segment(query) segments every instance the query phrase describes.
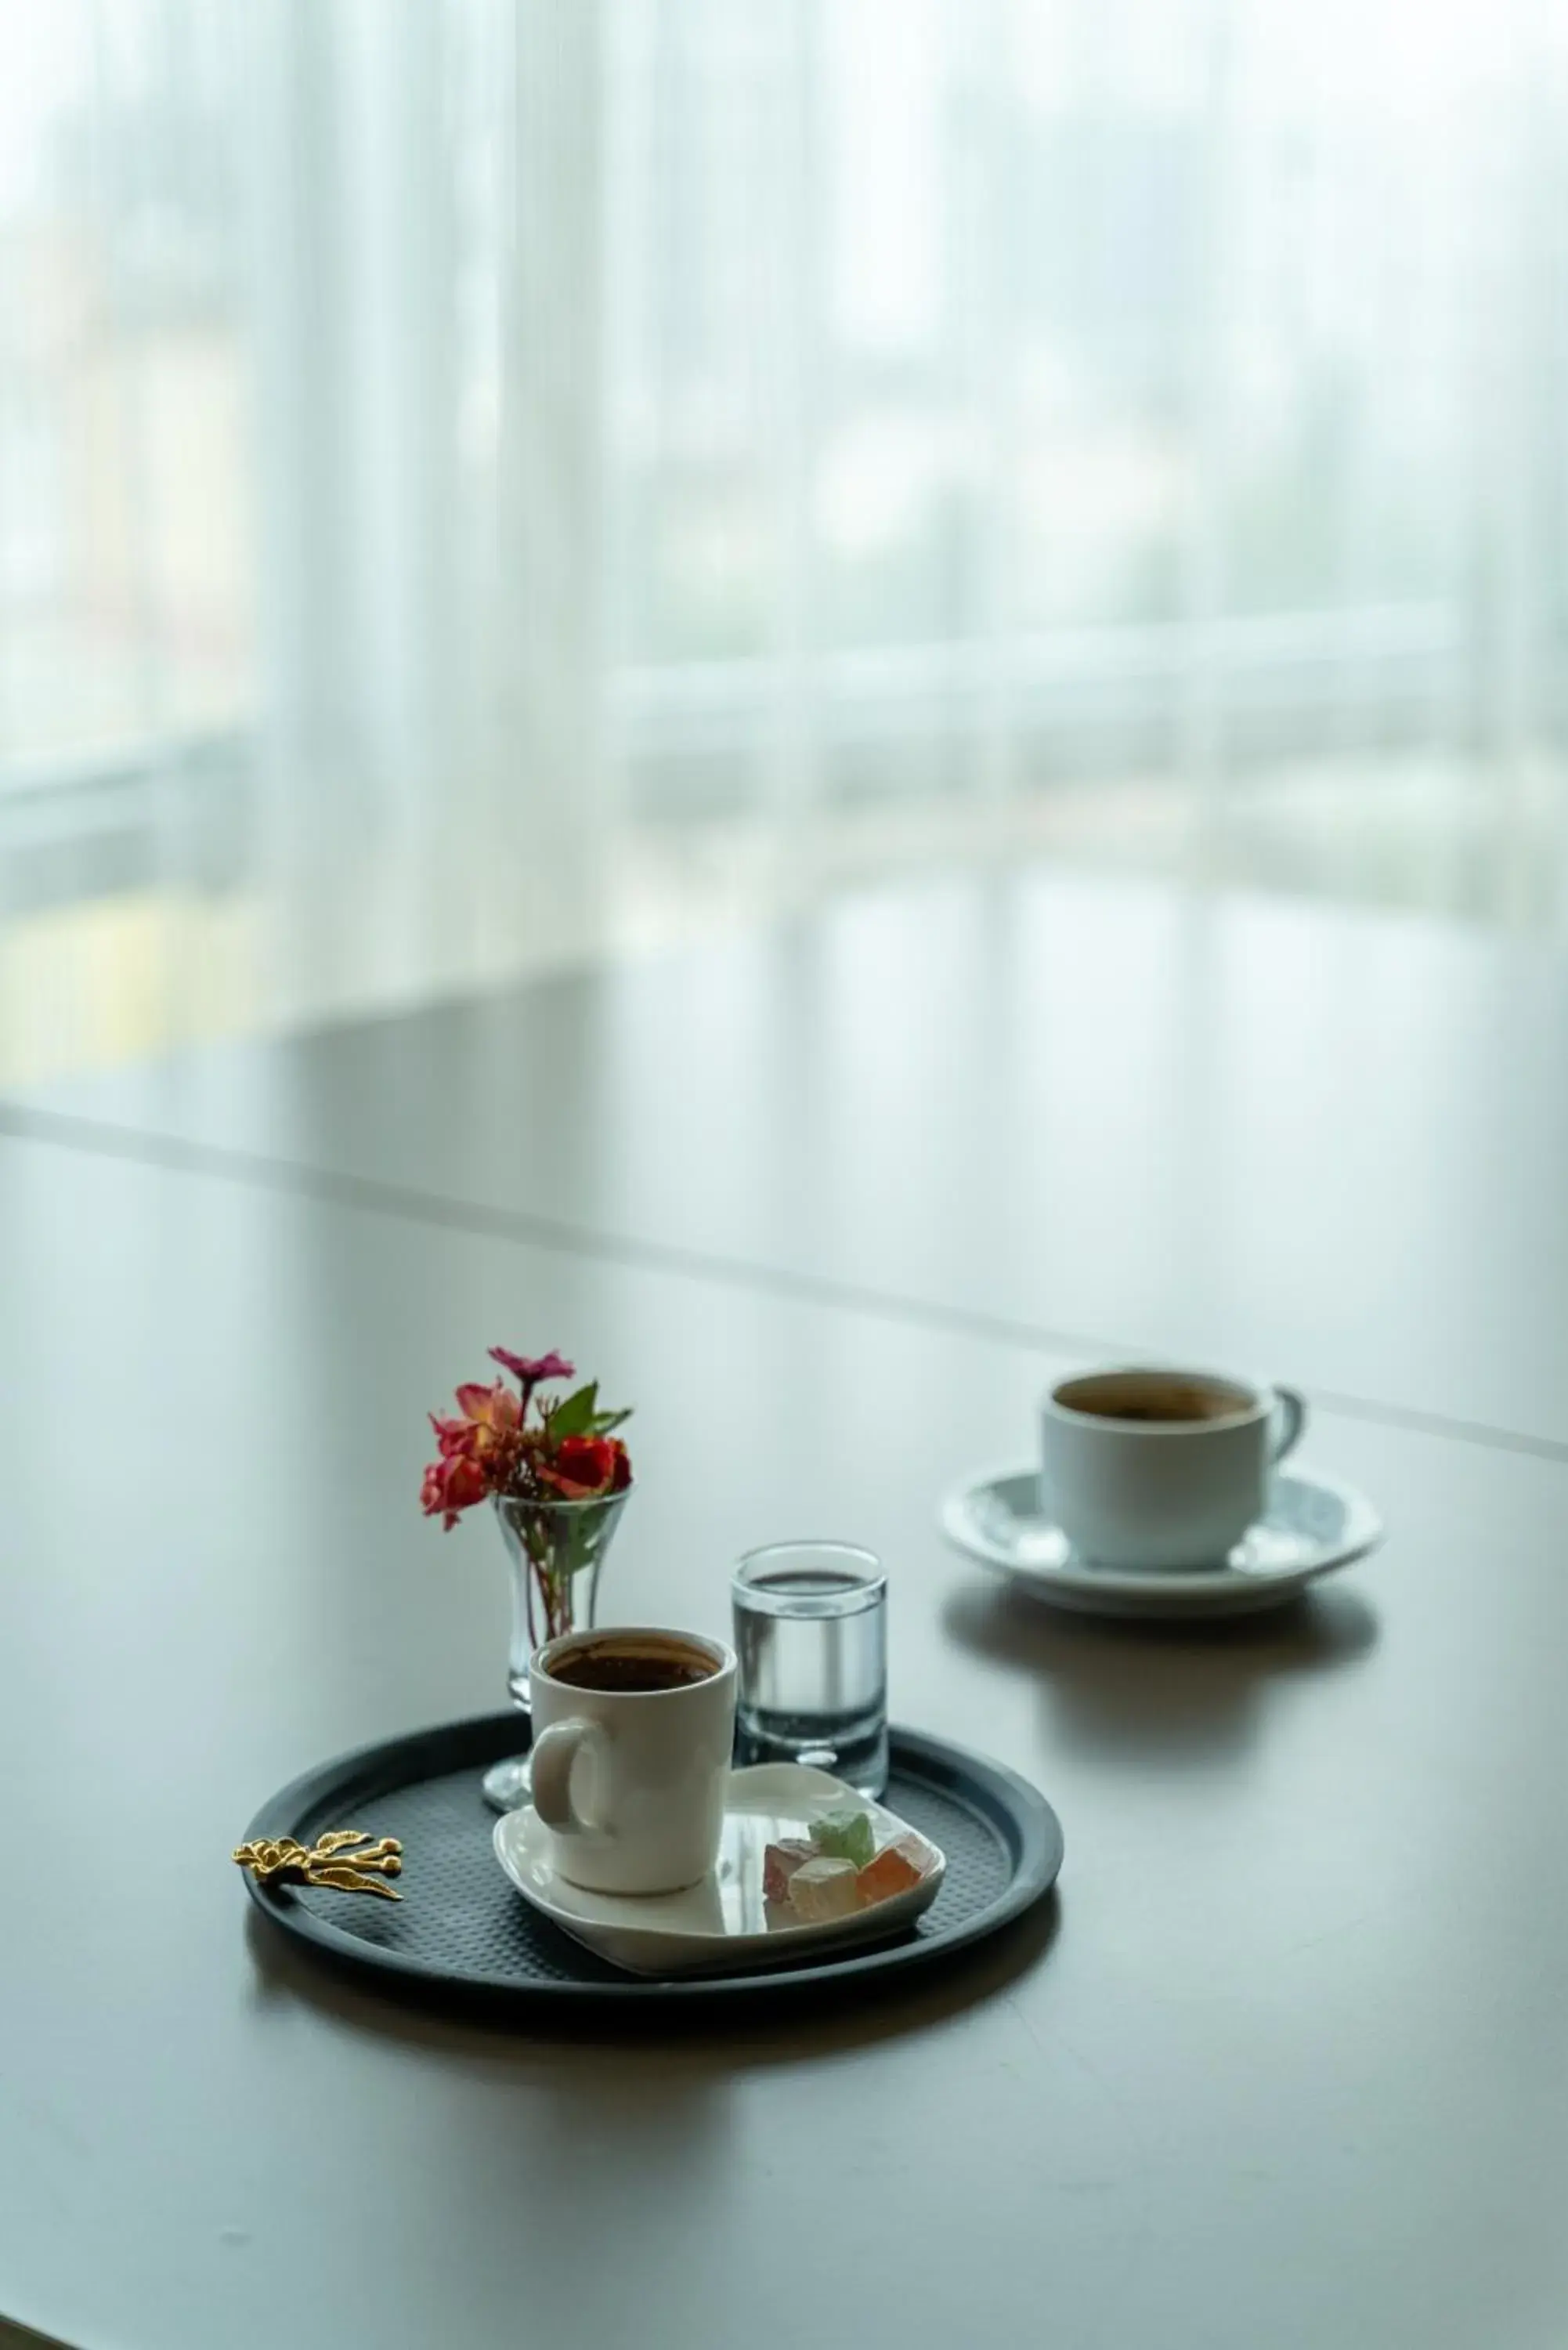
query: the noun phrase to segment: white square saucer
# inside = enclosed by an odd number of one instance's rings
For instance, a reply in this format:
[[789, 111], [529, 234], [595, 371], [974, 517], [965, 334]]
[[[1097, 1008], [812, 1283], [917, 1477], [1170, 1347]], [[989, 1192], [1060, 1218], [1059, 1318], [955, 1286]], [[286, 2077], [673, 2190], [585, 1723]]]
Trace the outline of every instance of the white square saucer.
[[[553, 1923], [614, 1965], [639, 1975], [681, 1975], [714, 1969], [730, 1974], [785, 1964], [826, 1950], [887, 1939], [910, 1926], [937, 1898], [947, 1865], [940, 1850], [891, 1812], [825, 1772], [792, 1763], [768, 1763], [732, 1772], [721, 1854], [715, 1869], [698, 1885], [673, 1893], [636, 1897], [600, 1893], [577, 1887], [556, 1873], [552, 1837], [529, 1804], [501, 1816], [493, 1833], [496, 1857], [519, 1893]], [[836, 1920], [803, 1922], [784, 1907], [766, 1903], [762, 1885], [766, 1845], [805, 1835], [825, 1814], [848, 1806], [870, 1814], [877, 1851], [905, 1836], [916, 1836], [929, 1856], [918, 1884]]]

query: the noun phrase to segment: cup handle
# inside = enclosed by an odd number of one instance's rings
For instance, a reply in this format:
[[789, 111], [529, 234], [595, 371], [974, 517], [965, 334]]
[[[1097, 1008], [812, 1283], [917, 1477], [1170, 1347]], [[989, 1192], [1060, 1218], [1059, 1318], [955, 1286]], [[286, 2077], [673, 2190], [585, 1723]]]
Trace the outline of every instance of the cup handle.
[[600, 1823], [585, 1816], [573, 1804], [571, 1783], [574, 1766], [580, 1753], [603, 1749], [605, 1736], [598, 1725], [577, 1717], [549, 1724], [533, 1742], [531, 1760], [532, 1803], [540, 1819], [556, 1833], [565, 1835], [600, 1832]]
[[1276, 1404], [1276, 1431], [1270, 1453], [1271, 1465], [1277, 1465], [1293, 1450], [1304, 1430], [1308, 1416], [1307, 1403], [1301, 1392], [1293, 1388], [1275, 1382], [1273, 1389]]

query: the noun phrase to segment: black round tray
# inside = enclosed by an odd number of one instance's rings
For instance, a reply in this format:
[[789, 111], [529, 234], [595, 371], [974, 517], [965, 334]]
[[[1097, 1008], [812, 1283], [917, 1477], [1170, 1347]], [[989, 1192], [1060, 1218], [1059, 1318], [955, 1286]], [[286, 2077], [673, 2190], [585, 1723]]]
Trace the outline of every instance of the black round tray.
[[1056, 1814], [1033, 1788], [1008, 1769], [927, 1734], [893, 1727], [887, 1804], [943, 1848], [946, 1879], [931, 1908], [896, 1941], [808, 1964], [732, 1976], [650, 1981], [626, 1975], [561, 1932], [525, 1902], [504, 1875], [492, 1849], [494, 1815], [483, 1802], [479, 1779], [488, 1764], [527, 1747], [527, 1719], [511, 1711], [413, 1733], [340, 1757], [300, 1777], [264, 1805], [246, 1830], [246, 1839], [293, 1837], [306, 1845], [335, 1827], [399, 1837], [405, 1850], [400, 1904], [325, 1888], [244, 1881], [259, 1909], [277, 1926], [333, 1960], [369, 1972], [381, 1989], [401, 1996], [540, 2022], [568, 2008], [667, 2010], [675, 2002], [774, 2004], [833, 1985], [876, 1988], [950, 1959], [1017, 1918], [1051, 1888], [1064, 1848]]

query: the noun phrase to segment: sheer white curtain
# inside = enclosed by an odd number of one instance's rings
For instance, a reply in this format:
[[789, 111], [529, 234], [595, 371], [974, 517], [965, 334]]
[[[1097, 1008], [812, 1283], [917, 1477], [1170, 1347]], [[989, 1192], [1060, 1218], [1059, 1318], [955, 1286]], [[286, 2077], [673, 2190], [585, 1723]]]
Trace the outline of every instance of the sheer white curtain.
[[1347, 806], [1386, 789], [1469, 793], [1501, 835], [1556, 840], [1568, 484], [1564, 25], [1544, 0], [57, 0], [10, 23], [0, 115], [0, 886], [13, 906], [179, 873], [194, 887], [242, 887], [257, 862], [412, 841], [407, 930], [431, 859], [514, 857], [568, 889], [600, 868], [588, 845], [647, 826], [756, 818], [783, 834], [914, 803], [1004, 826], [1064, 785], [1138, 781], [1211, 825], [1273, 775], [1339, 777]]
[[1274, 754], [1415, 744], [1522, 758], [1557, 726], [1552, 655], [1563, 620], [1563, 19], [1532, 5], [1410, 9], [1398, 0], [1301, 9], [1285, 0], [1059, 0], [1059, 5], [871, 0], [745, 9], [686, 0], [629, 11], [618, 35], [624, 91], [621, 391], [611, 450], [634, 525], [618, 560], [623, 709], [693, 741], [755, 698], [799, 738], [798, 787], [1006, 789], [1063, 769], [1135, 762], [1212, 778]]

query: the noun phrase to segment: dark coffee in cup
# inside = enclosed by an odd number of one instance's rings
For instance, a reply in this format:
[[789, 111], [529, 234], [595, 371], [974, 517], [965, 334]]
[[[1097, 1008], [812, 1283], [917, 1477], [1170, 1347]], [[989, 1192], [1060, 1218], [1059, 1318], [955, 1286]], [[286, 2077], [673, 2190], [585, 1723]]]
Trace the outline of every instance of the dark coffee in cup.
[[1105, 1399], [1091, 1395], [1072, 1395], [1068, 1408], [1093, 1417], [1140, 1423], [1194, 1423], [1233, 1418], [1249, 1409], [1251, 1399], [1220, 1389], [1171, 1379], [1145, 1385]]
[[627, 1694], [655, 1693], [689, 1687], [711, 1678], [720, 1668], [714, 1659], [698, 1647], [672, 1639], [640, 1638], [607, 1639], [574, 1648], [549, 1666], [549, 1679], [578, 1690]]

